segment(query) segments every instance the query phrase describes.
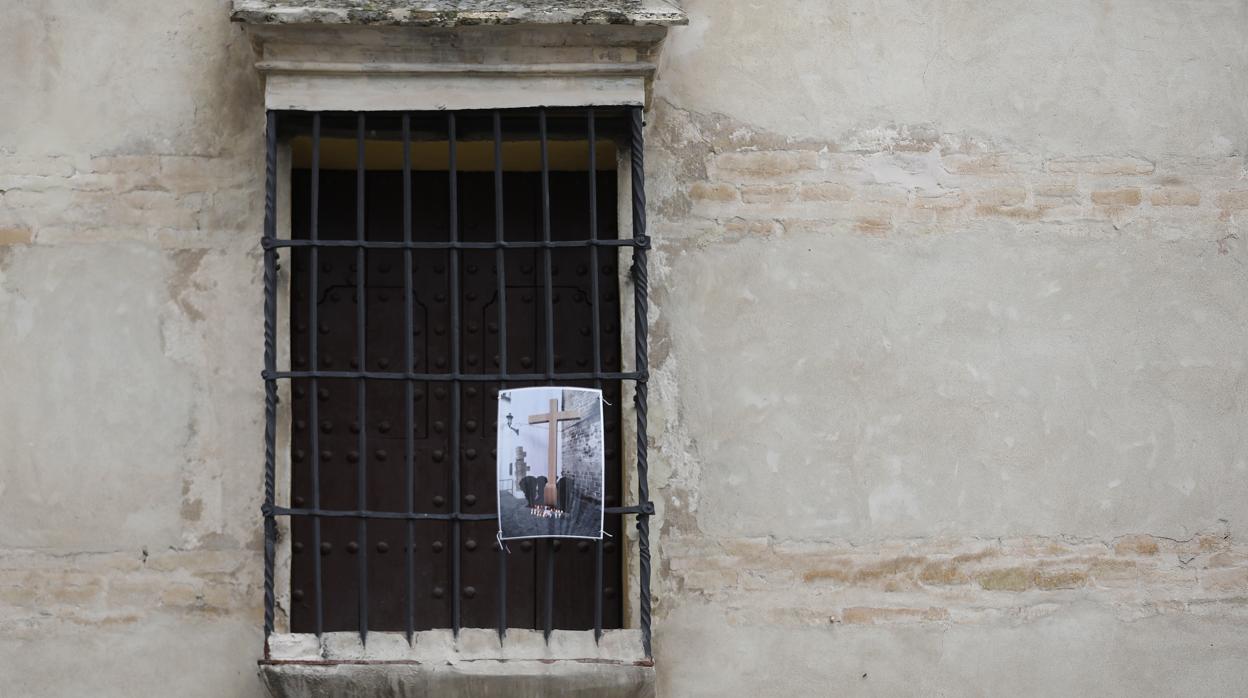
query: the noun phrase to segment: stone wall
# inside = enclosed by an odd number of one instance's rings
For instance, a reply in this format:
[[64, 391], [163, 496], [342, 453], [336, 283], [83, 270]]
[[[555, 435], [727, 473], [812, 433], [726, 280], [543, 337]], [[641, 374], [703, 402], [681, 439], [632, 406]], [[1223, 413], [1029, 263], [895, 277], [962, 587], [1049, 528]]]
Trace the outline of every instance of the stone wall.
[[226, 22], [228, 3], [221, 1], [86, 3], [68, 0], [6, 2], [0, 37], [8, 58], [0, 82], [0, 304], [0, 665], [0, 693], [16, 696], [108, 695], [262, 696], [254, 662], [262, 650], [261, 533], [258, 523], [262, 478], [261, 289], [258, 238], [262, 214], [264, 113], [250, 45], [239, 28]]
[[1248, 392], [1246, 95], [1245, 7], [1233, 2], [1045, 3], [842, 2], [731, 3], [689, 0], [690, 25], [669, 38], [649, 129], [655, 301], [651, 427], [660, 510], [657, 657], [662, 695], [1005, 695], [1234, 693], [1246, 677], [1232, 658], [1246, 651], [1248, 443], [1242, 435]]
[[[691, 26], [671, 30], [646, 133], [652, 252], [651, 494], [656, 501], [655, 652], [661, 696], [1235, 694], [1247, 680], [1248, 446], [1248, 258], [1247, 8], [1235, 0], [1143, 0], [1131, 3], [686, 0]], [[13, 695], [262, 696], [254, 662], [261, 652], [260, 500], [262, 452], [260, 252], [263, 105], [250, 47], [223, 0], [107, 3], [19, 0], [0, 27], [10, 57], [0, 87], [0, 321], [0, 658], [0, 683]]]

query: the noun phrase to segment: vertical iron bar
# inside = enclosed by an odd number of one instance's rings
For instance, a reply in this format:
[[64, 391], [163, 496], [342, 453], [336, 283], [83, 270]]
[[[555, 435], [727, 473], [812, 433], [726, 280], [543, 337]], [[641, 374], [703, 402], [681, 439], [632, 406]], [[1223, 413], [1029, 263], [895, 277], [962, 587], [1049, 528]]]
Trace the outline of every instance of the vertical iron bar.
[[[543, 269], [545, 324], [546, 376], [548, 385], [554, 383], [554, 339], [553, 300], [552, 253], [550, 247], [543, 248]], [[542, 242], [547, 243], [551, 242], [551, 224], [547, 116], [546, 112], [543, 108], [539, 113], [540, 161], [541, 171], [541, 200]]]
[[[597, 377], [601, 370], [600, 305], [601, 300], [599, 286], [598, 245], [589, 245], [590, 265], [592, 329], [593, 371]], [[596, 134], [595, 111], [590, 106], [587, 116], [587, 130], [589, 155], [589, 235], [591, 242], [596, 242], [598, 238], [596, 147]], [[603, 594], [603, 541], [600, 535], [595, 545], [594, 618], [594, 632], [596, 641], [602, 637]], [[603, 386], [601, 378], [595, 377], [595, 386], [600, 392]], [[606, 485], [604, 465], [602, 488], [604, 499]]]
[[[311, 209], [309, 239], [313, 243], [309, 250], [309, 289], [308, 293], [309, 315], [309, 367], [315, 372], [318, 368], [318, 304], [319, 247], [315, 244], [319, 239], [319, 184], [321, 113], [313, 113], [312, 155], [310, 189]], [[312, 376], [309, 388], [309, 416], [312, 494], [313, 509], [319, 511], [321, 507], [319, 470], [320, 466], [319, 436], [318, 379]], [[318, 637], [323, 634], [323, 595], [321, 553], [321, 519], [319, 515], [313, 514], [313, 543], [312, 554], [314, 570], [315, 630]]]
[[[414, 430], [415, 418], [413, 381], [409, 377], [405, 381], [405, 433], [406, 513], [411, 514], [414, 510]], [[404, 284], [405, 370], [409, 375], [414, 373], [413, 318], [413, 250], [409, 247], [404, 247]], [[412, 240], [411, 165], [410, 156], [410, 114], [404, 113], [402, 117], [403, 181], [403, 239], [405, 243]], [[406, 523], [406, 543], [405, 552], [406, 574], [406, 635], [410, 646], [414, 635], [414, 521], [409, 519]]]
[[[365, 378], [358, 378], [357, 383], [357, 420], [359, 424], [357, 447], [359, 454], [357, 477], [357, 503], [360, 510], [367, 510], [367, 445], [366, 400], [367, 386]], [[365, 248], [361, 245], [356, 252], [357, 349], [359, 365], [363, 371], [367, 365], [366, 342], [366, 296], [365, 277], [367, 272]], [[368, 550], [367, 519], [362, 517], [358, 523], [359, 551], [359, 590], [358, 599], [359, 633], [362, 644], [366, 644], [368, 628], [368, 570], [367, 566]], [[359, 242], [365, 241], [365, 164], [365, 114], [361, 111], [357, 116], [356, 237]]]
[[[633, 238], [641, 244], [634, 247], [632, 273], [634, 284], [636, 370], [639, 375], [636, 384], [635, 403], [637, 419], [637, 459], [638, 505], [645, 507], [649, 501], [648, 487], [647, 436], [648, 372], [648, 292], [646, 203], [644, 173], [643, 107], [634, 107], [631, 112], [631, 138], [630, 147]], [[640, 617], [644, 652], [647, 657], [651, 657], [651, 613], [649, 527], [649, 515], [644, 511], [638, 514], [637, 524], [640, 570], [639, 575]]]
[[[504, 242], [504, 205], [501, 113], [495, 109], [493, 113], [495, 224], [495, 238], [498, 243]], [[505, 376], [508, 370], [507, 357], [507, 330], [505, 257], [503, 247], [495, 249], [496, 283], [499, 314], [499, 374]], [[498, 631], [501, 644], [505, 639], [507, 624], [507, 552], [500, 541], [499, 547], [498, 616]], [[506, 388], [507, 383], [504, 379], [500, 384], [500, 390]]]
[[[276, 534], [276, 522], [271, 510], [275, 503], [275, 484], [277, 379], [271, 376], [276, 370], [277, 248], [267, 247], [264, 251], [264, 366], [266, 373], [265, 383], [264, 544], [264, 612], [265, 656], [268, 657], [268, 638], [274, 630], [274, 577]], [[269, 241], [276, 239], [276, 202], [277, 112], [270, 110], [266, 116], [266, 165], [264, 238]]]
[[[450, 447], [452, 467], [452, 512], [459, 515], [461, 509], [460, 474], [460, 453], [461, 405], [460, 380], [453, 376], [451, 383], [451, 442]], [[459, 250], [451, 247], [449, 254], [451, 331], [451, 350], [450, 365], [456, 377], [460, 374], [460, 309]], [[449, 168], [449, 238], [451, 242], [458, 242], [458, 210], [456, 122], [455, 112], [447, 114]], [[453, 633], [457, 638], [461, 625], [461, 521], [456, 517], [452, 522], [452, 617]]]
[[[554, 384], [554, 342], [552, 257], [551, 248], [543, 246], [543, 277], [544, 289], [546, 369], [547, 385]], [[538, 114], [539, 124], [541, 183], [542, 240], [548, 244], [551, 240], [551, 228], [548, 149], [547, 116], [545, 109], [541, 109]], [[545, 581], [544, 635], [548, 643], [553, 629], [554, 566], [554, 539], [547, 539], [547, 559]], [[555, 444], [548, 444], [548, 448], [553, 448]], [[545, 502], [546, 506], [552, 506], [550, 502]], [[555, 486], [557, 492], [557, 472]]]
[[557, 539], [549, 538], [545, 540], [547, 549], [545, 572], [544, 634], [545, 639], [548, 643], [553, 630], [554, 577], [555, 571], [555, 544]]

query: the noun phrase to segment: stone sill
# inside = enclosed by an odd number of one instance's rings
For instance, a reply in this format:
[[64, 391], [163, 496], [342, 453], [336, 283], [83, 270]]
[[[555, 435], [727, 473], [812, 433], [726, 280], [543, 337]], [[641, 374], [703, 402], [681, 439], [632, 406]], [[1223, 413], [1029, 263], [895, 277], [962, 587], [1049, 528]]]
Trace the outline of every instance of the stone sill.
[[260, 666], [260, 678], [272, 698], [316, 698], [374, 696], [414, 697], [425, 696], [444, 698], [455, 696], [505, 696], [509, 698], [543, 698], [555, 695], [581, 695], [599, 698], [654, 698], [656, 694], [654, 667], [567, 662], [518, 662], [485, 661], [443, 666], [411, 663], [337, 664], [316, 665], [285, 663], [267, 663]]
[[263, 25], [298, 25], [309, 24], [447, 27], [491, 25], [597, 25], [671, 26], [688, 24], [688, 16], [668, 0], [232, 0], [231, 20], [238, 22]]
[[260, 678], [274, 698], [304, 698], [328, 696], [422, 696], [493, 695], [522, 697], [573, 694], [627, 698], [652, 698], [656, 695], [654, 665], [642, 652], [639, 630], [607, 630], [596, 644], [591, 631], [554, 631], [548, 644], [540, 631], [511, 629], [502, 644], [494, 630], [464, 629], [456, 639], [449, 630], [417, 632], [410, 646], [402, 633], [370, 633], [365, 647], [356, 633], [327, 633], [319, 640], [312, 634], [276, 634], [270, 637], [268, 659], [260, 661]]
[[505, 642], [500, 643], [497, 631], [486, 629], [462, 629], [457, 639], [450, 630], [417, 631], [410, 646], [403, 632], [370, 632], [366, 646], [355, 632], [327, 632], [319, 639], [313, 634], [273, 634], [269, 639], [267, 661], [324, 662], [407, 662], [452, 664], [457, 662], [490, 660], [509, 661], [564, 661], [638, 664], [650, 662], [643, 652], [640, 631], [635, 629], [606, 630], [596, 643], [591, 631], [554, 630], [548, 643], [541, 631], [509, 628]]

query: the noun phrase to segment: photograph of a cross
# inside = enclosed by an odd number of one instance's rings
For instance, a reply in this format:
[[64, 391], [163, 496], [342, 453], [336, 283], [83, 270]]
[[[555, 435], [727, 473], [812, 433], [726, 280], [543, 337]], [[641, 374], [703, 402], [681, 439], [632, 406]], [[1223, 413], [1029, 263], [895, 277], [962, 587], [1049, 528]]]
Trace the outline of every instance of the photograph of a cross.
[[571, 421], [578, 419], [582, 416], [575, 411], [560, 411], [558, 399], [550, 399], [550, 409], [548, 413], [536, 414], [529, 416], [529, 424], [533, 425], [545, 423], [549, 425], [549, 432], [547, 453], [548, 457], [548, 476], [543, 495], [543, 501], [546, 507], [557, 508], [557, 484], [558, 422]]

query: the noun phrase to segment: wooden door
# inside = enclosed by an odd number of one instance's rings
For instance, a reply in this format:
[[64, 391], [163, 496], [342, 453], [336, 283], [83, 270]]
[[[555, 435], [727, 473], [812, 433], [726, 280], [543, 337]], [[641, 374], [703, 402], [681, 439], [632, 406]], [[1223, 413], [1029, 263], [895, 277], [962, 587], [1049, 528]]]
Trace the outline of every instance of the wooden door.
[[[359, 518], [321, 518], [320, 547], [315, 550], [312, 518], [292, 518], [292, 630], [315, 631], [314, 556], [320, 555], [324, 631], [354, 630], [359, 627], [360, 556], [367, 552], [368, 626], [375, 630], [405, 630], [409, 603], [406, 550], [409, 524], [412, 530], [412, 611], [415, 630], [452, 627], [452, 594], [460, 595], [462, 627], [498, 627], [500, 564], [506, 563], [506, 626], [538, 629], [544, 620], [546, 556], [553, 555], [556, 629], [592, 629], [595, 588], [594, 544], [567, 539], [556, 546], [512, 541], [505, 556], [497, 550], [495, 520], [460, 522], [460, 585], [453, 590], [452, 522], [369, 519], [363, 536]], [[414, 454], [412, 496], [414, 512], [452, 512], [452, 390], [460, 390], [459, 447], [460, 511], [467, 514], [495, 513], [495, 419], [497, 389], [536, 383], [434, 381], [413, 383], [410, 425], [405, 380], [364, 380], [364, 420], [359, 419], [360, 380], [350, 378], [295, 379], [292, 385], [292, 505], [313, 507], [312, 454], [315, 429], [321, 510], [358, 510], [361, 466], [365, 468], [364, 500], [369, 511], [406, 512], [408, 494], [405, 455], [409, 430]], [[368, 249], [364, 263], [365, 357], [358, 356], [357, 248], [320, 248], [315, 270], [308, 249], [295, 249], [292, 266], [291, 339], [293, 369], [310, 371], [310, 345], [315, 340], [320, 371], [404, 371], [405, 367], [404, 252], [400, 249]], [[506, 321], [508, 374], [540, 372], [546, 365], [543, 250], [510, 248], [505, 252], [506, 318], [500, 318], [495, 253], [492, 249], [460, 250], [460, 370], [465, 373], [499, 374], [499, 332]], [[600, 358], [603, 371], [620, 371], [619, 290], [615, 248], [602, 248], [594, 269], [587, 246], [551, 250], [555, 372], [589, 372], [593, 365], [592, 312], [600, 312]], [[438, 373], [451, 371], [451, 285], [447, 250], [412, 251], [413, 371]], [[318, 233], [321, 240], [350, 240], [356, 237], [356, 174], [352, 170], [320, 172]], [[587, 173], [550, 173], [552, 240], [584, 240], [589, 238]], [[382, 171], [366, 173], [366, 240], [402, 241], [402, 177], [400, 172]], [[413, 240], [446, 241], [449, 233], [449, 189], [447, 172], [413, 172]], [[505, 236], [508, 241], [541, 240], [540, 174], [507, 172], [504, 177]], [[459, 231], [463, 242], [495, 240], [493, 173], [459, 174]], [[620, 504], [621, 421], [619, 381], [605, 381], [606, 506]], [[603, 628], [620, 627], [620, 516], [605, 517]], [[309, 171], [297, 169], [292, 176], [292, 234], [298, 240], [310, 236]], [[615, 173], [597, 175], [599, 236], [615, 238]], [[317, 274], [317, 298], [309, 297], [310, 274]], [[309, 326], [310, 303], [317, 305], [317, 327]], [[590, 281], [597, 274], [600, 299], [592, 298]], [[555, 381], [559, 384], [595, 387], [594, 381]]]

